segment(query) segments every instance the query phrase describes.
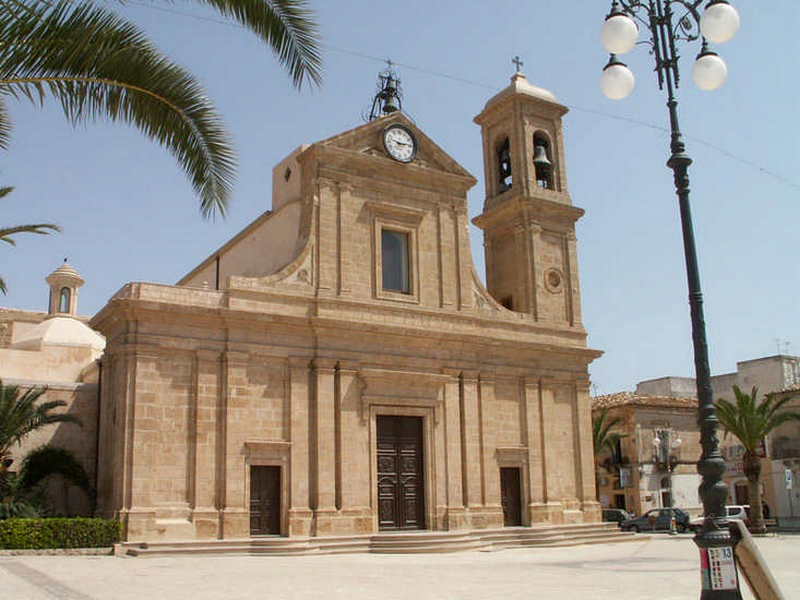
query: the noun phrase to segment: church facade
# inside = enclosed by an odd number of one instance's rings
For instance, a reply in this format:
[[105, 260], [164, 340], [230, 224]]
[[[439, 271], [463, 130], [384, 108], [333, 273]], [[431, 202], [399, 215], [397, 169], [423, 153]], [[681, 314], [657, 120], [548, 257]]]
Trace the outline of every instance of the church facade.
[[90, 322], [106, 339], [100, 378], [98, 482], [99, 513], [122, 519], [126, 540], [242, 538], [255, 535], [318, 536], [419, 529], [448, 530], [599, 521], [599, 507], [595, 495], [588, 366], [601, 353], [588, 349], [581, 315], [574, 224], [584, 212], [572, 205], [567, 189], [561, 119], [567, 110], [548, 91], [532, 86], [519, 72], [474, 120], [482, 128], [486, 187], [485, 209], [473, 222], [485, 232], [487, 286], [482, 285], [472, 265], [468, 235], [467, 192], [476, 180], [400, 112], [388, 114], [342, 134], [295, 150], [273, 171], [273, 207], [174, 285], [127, 283]]

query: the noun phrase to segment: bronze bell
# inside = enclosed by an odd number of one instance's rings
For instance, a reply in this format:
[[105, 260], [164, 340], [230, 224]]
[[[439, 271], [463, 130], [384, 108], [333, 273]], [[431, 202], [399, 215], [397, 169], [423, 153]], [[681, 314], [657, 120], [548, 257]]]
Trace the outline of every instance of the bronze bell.
[[385, 91], [385, 99], [382, 111], [384, 114], [388, 114], [396, 112], [400, 109], [397, 103], [397, 97], [394, 88], [390, 88]]
[[543, 168], [546, 171], [553, 165], [549, 159], [548, 160], [546, 146], [539, 144], [535, 146], [534, 152], [533, 163], [537, 169]]

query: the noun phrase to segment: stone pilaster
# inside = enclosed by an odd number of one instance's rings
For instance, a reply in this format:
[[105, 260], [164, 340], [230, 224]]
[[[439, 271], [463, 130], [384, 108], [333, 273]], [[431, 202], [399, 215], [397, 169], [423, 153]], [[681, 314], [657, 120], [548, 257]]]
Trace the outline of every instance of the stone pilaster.
[[302, 358], [289, 358], [289, 390], [288, 409], [290, 416], [289, 432], [290, 448], [290, 481], [288, 519], [288, 536], [308, 536], [311, 532], [312, 512], [309, 506], [310, 492], [309, 483], [310, 477], [309, 410], [310, 402], [309, 387], [310, 375], [309, 360]]
[[193, 501], [192, 519], [196, 538], [215, 538], [219, 536], [219, 505], [217, 495], [217, 470], [213, 468], [215, 463], [217, 440], [217, 406], [220, 395], [220, 353], [199, 349], [195, 354], [194, 379], [194, 424], [192, 431], [190, 452], [193, 464], [193, 478], [192, 493]]
[[582, 510], [584, 514], [584, 521], [599, 521], [601, 515], [599, 502], [596, 497], [594, 458], [592, 447], [591, 399], [589, 395], [590, 387], [590, 382], [588, 378], [576, 382], [576, 430], [575, 434], [578, 441], [579, 454], [576, 459], [579, 476], [579, 488], [578, 492]]
[[336, 466], [337, 458], [335, 402], [336, 404], [335, 362], [315, 358], [313, 366], [314, 396], [312, 453], [314, 458], [313, 463], [312, 491], [311, 506], [314, 511], [313, 535], [329, 535], [333, 533], [333, 521], [336, 516]]
[[240, 390], [247, 381], [247, 368], [249, 357], [247, 353], [228, 350], [223, 354], [224, 393], [218, 406], [218, 441], [219, 495], [222, 507], [221, 526], [221, 534], [223, 538], [240, 538], [249, 536], [249, 509], [246, 505], [247, 491], [245, 487], [246, 480], [241, 446], [242, 440], [238, 440], [238, 429], [242, 427], [241, 420], [247, 397], [240, 397]]
[[443, 449], [444, 457], [444, 477], [446, 485], [444, 494], [440, 497], [445, 500], [446, 517], [441, 524], [441, 528], [453, 530], [466, 528], [465, 503], [462, 479], [461, 415], [460, 398], [460, 384], [458, 371], [444, 371], [451, 378], [444, 384], [444, 417], [443, 421], [444, 443], [439, 445]]

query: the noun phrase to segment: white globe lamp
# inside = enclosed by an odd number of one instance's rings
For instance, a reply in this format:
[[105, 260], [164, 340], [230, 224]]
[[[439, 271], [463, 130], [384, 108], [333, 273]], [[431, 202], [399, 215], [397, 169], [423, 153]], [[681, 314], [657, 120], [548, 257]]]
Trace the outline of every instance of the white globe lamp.
[[600, 39], [603, 46], [609, 53], [616, 54], [623, 54], [630, 51], [635, 45], [638, 38], [638, 28], [633, 19], [626, 15], [619, 12], [615, 14], [613, 12], [605, 21], [601, 29]]
[[623, 63], [619, 61], [613, 53], [608, 63], [604, 68], [600, 80], [600, 87], [603, 94], [610, 99], [615, 100], [619, 100], [628, 96], [634, 88], [635, 80], [634, 76], [630, 69]]
[[740, 25], [740, 20], [738, 12], [725, 0], [717, 0], [709, 3], [700, 20], [700, 28], [703, 35], [706, 39], [714, 43], [723, 43], [728, 41], [734, 37], [738, 30]]
[[704, 48], [697, 58], [693, 66], [691, 75], [694, 83], [699, 89], [706, 91], [712, 91], [717, 89], [725, 83], [727, 76], [727, 68], [725, 62], [716, 54]]

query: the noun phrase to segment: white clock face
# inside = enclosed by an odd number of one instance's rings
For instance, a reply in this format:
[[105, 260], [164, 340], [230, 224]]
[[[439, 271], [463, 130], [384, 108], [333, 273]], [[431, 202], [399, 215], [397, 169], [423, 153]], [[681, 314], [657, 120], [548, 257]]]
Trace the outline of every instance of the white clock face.
[[413, 137], [409, 131], [403, 127], [397, 126], [390, 126], [384, 132], [384, 145], [389, 155], [396, 160], [403, 162], [410, 162], [414, 158], [416, 151], [416, 143]]

